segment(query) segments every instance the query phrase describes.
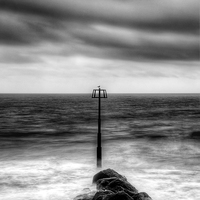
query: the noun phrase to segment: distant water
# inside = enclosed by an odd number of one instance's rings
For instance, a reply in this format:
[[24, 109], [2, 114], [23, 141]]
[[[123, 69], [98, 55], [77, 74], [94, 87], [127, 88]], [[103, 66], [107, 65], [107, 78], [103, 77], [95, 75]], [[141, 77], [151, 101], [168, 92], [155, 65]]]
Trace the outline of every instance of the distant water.
[[[0, 200], [71, 200], [85, 188], [95, 189], [91, 184], [92, 176], [97, 172], [96, 165], [97, 104], [97, 99], [92, 99], [90, 94], [0, 94]], [[160, 95], [140, 94], [112, 94], [102, 101], [102, 124], [103, 168], [113, 168], [128, 178], [129, 182], [135, 186], [139, 191], [145, 191], [155, 200], [195, 200], [200, 199], [200, 139], [197, 133], [194, 138], [191, 133], [200, 132], [200, 94], [164, 94]]]

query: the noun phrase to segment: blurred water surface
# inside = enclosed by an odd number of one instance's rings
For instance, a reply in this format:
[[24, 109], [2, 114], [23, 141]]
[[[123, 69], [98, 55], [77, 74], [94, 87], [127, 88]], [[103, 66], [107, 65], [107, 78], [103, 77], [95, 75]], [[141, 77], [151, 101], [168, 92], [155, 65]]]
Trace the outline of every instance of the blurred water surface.
[[[97, 172], [95, 159], [96, 153], [97, 111], [97, 99], [92, 99], [90, 94], [0, 94], [0, 199], [5, 200], [59, 200], [63, 199], [70, 200], [85, 188], [94, 189], [91, 183], [93, 174]], [[200, 129], [200, 94], [112, 94], [106, 99], [102, 99], [102, 129], [103, 151], [103, 168], [112, 168], [127, 176], [128, 180], [141, 191], [145, 191], [155, 200], [169, 200], [173, 199], [182, 200], [195, 200], [200, 199], [200, 139], [197, 133], [194, 138], [194, 132], [198, 133]]]

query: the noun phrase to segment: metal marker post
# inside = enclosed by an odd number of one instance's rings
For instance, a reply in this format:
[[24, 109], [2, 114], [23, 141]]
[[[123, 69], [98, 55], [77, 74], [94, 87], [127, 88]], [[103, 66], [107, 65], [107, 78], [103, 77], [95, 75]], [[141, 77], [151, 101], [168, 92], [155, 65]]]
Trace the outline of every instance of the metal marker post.
[[101, 138], [101, 98], [107, 98], [107, 93], [105, 89], [101, 89], [98, 85], [99, 89], [94, 89], [92, 94], [92, 98], [98, 98], [98, 127], [97, 144], [97, 167], [101, 167], [102, 165], [102, 155]]

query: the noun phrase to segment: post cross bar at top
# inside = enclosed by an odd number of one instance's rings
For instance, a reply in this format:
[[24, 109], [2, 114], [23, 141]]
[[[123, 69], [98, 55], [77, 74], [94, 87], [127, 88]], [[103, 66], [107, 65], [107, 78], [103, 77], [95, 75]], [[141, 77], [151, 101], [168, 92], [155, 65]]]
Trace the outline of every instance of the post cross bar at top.
[[100, 94], [100, 98], [107, 98], [107, 93], [105, 89], [102, 89], [98, 88], [100, 89], [93, 89], [92, 98], [99, 98], [99, 96]]

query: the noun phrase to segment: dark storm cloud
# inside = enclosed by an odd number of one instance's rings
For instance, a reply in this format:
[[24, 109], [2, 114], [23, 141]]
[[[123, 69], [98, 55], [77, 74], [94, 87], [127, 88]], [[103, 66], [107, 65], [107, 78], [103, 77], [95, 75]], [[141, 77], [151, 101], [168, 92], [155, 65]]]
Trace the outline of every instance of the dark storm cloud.
[[74, 30], [73, 35], [81, 40], [85, 44], [95, 47], [90, 54], [94, 54], [102, 56], [105, 58], [118, 58], [127, 60], [144, 59], [155, 59], [160, 60], [164, 59], [171, 60], [193, 60], [199, 59], [199, 37], [190, 34], [186, 34], [182, 35], [177, 33], [173, 34], [169, 33], [161, 34], [161, 35], [150, 32], [137, 31], [132, 33], [132, 29], [121, 29], [118, 34], [119, 27], [116, 31], [114, 27], [105, 28], [104, 26], [102, 29], [83, 28], [82, 26], [81, 30]]
[[[77, 51], [89, 56], [94, 54], [91, 49], [95, 48], [98, 55], [106, 58], [131, 59], [139, 58], [156, 59], [173, 59], [182, 60], [199, 59], [199, 43], [198, 39], [199, 29], [199, 4], [198, 0], [183, 1], [179, 0], [154, 0], [150, 1], [144, 0], [140, 1], [132, 0], [128, 1], [104, 0], [90, 0], [86, 1], [82, 0], [36, 0], [32, 1], [28, 0], [0, 0], [0, 43], [18, 45], [23, 44], [33, 45], [43, 41], [68, 43], [73, 43]], [[118, 27], [118, 30], [123, 29], [127, 29], [131, 31], [137, 30], [139, 34], [146, 34], [138, 41], [133, 41], [134, 35], [125, 36], [117, 34], [117, 29], [115, 32], [107, 34], [107, 30], [102, 31], [94, 27], [96, 25]], [[163, 32], [168, 34], [171, 39], [162, 37]], [[180, 41], [176, 40], [179, 36], [186, 39]], [[149, 37], [148, 34], [156, 36], [154, 37]], [[160, 34], [161, 38], [156, 39]]]
[[59, 25], [52, 20], [48, 20], [40, 17], [39, 16], [35, 17], [28, 15], [12, 13], [8, 13], [4, 11], [0, 13], [0, 43], [4, 44], [13, 45], [25, 45], [29, 44], [32, 45], [43, 40], [45, 40], [58, 41], [62, 39], [62, 37], [60, 37], [60, 31], [62, 30], [59, 26], [58, 30], [57, 28]]
[[39, 16], [48, 17], [56, 19], [60, 19], [72, 21], [95, 22], [101, 22], [124, 26], [136, 27], [141, 28], [159, 31], [166, 30], [178, 31], [193, 32], [197, 33], [199, 29], [199, 4], [198, 0], [193, 0], [186, 2], [176, 1], [178, 0], [166, 2], [168, 1], [160, 1], [156, 0], [152, 1], [126, 1], [124, 2], [108, 0], [108, 1], [103, 0], [99, 0], [95, 1], [91, 0], [83, 1], [85, 0], [59, 0], [55, 1], [51, 0], [45, 0], [41, 1], [37, 0], [33, 1], [27, 0], [0, 0], [0, 6], [1, 10], [5, 10], [13, 12], [31, 14]]

